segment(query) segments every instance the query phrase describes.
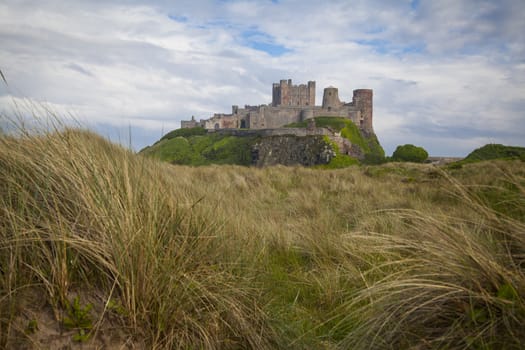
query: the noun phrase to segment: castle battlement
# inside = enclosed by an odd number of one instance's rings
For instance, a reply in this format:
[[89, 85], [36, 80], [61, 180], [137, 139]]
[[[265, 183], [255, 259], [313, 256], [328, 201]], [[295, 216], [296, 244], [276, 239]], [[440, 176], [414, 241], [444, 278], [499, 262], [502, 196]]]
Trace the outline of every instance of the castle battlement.
[[191, 121], [181, 121], [181, 128], [188, 128], [201, 126], [209, 130], [230, 129], [277, 129], [291, 123], [299, 122], [318, 117], [342, 117], [350, 119], [361, 129], [367, 132], [373, 132], [373, 89], [362, 89], [354, 90], [352, 101], [348, 103], [340, 101], [337, 87], [328, 87], [324, 89], [322, 106], [315, 106], [315, 81], [310, 81], [306, 84], [293, 85], [292, 80], [288, 79], [272, 84], [272, 103], [267, 105], [251, 106], [245, 105], [244, 109], [233, 104], [231, 114], [216, 113], [210, 119], [201, 119], [198, 123], [193, 116]]

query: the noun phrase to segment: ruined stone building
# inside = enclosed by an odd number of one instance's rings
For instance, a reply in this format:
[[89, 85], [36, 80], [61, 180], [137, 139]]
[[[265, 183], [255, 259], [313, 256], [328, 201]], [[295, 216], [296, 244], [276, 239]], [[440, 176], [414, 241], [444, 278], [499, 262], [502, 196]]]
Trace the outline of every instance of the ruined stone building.
[[349, 118], [364, 131], [373, 132], [372, 120], [373, 116], [373, 91], [369, 89], [362, 89], [354, 90], [352, 102], [344, 102], [340, 101], [337, 88], [333, 87], [324, 88], [322, 106], [315, 106], [315, 81], [310, 81], [306, 84], [292, 85], [291, 79], [273, 83], [272, 96], [272, 104], [253, 106], [245, 105], [243, 109], [233, 105], [231, 114], [214, 114], [210, 119], [203, 119], [197, 122], [193, 116], [191, 121], [181, 121], [181, 128], [188, 128], [201, 126], [209, 130], [226, 129], [274, 129], [281, 128], [290, 123], [299, 122], [318, 117], [328, 116]]

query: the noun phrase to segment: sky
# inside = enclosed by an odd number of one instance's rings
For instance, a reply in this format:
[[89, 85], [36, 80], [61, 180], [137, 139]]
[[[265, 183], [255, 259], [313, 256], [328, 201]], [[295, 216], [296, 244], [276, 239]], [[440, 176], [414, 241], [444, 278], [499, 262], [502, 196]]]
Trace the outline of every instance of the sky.
[[155, 142], [165, 133], [180, 127], [181, 120], [210, 118], [214, 113], [230, 113], [232, 105], [255, 105], [271, 103], [272, 83], [291, 78], [295, 85], [316, 80], [316, 103], [321, 104], [323, 87], [338, 86], [340, 99], [350, 103], [353, 89], [368, 88], [374, 91], [374, 129], [387, 154], [391, 155], [397, 146], [409, 143], [424, 147], [433, 156], [465, 156], [474, 149], [489, 143], [525, 146], [525, 1], [521, 0], [347, 0], [233, 1], [181, 0], [131, 1], [73, 0], [3, 0], [0, 4], [0, 69], [9, 84], [0, 83], [0, 112], [4, 115], [23, 114], [23, 106], [38, 106], [66, 118], [71, 117], [104, 136], [138, 150]]

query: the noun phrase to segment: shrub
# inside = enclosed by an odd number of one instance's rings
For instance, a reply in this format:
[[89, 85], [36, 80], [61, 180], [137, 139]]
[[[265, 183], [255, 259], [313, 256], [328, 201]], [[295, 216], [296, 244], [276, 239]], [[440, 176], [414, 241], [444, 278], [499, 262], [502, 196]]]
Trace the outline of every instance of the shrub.
[[403, 161], [408, 162], [423, 163], [428, 157], [428, 153], [424, 148], [412, 145], [413, 144], [406, 144], [401, 146], [401, 145], [397, 147], [392, 156], [393, 161]]
[[369, 154], [365, 154], [365, 156], [363, 160], [362, 161], [363, 164], [370, 165], [376, 165], [383, 164], [387, 162], [387, 159], [379, 154], [373, 153], [367, 153]]

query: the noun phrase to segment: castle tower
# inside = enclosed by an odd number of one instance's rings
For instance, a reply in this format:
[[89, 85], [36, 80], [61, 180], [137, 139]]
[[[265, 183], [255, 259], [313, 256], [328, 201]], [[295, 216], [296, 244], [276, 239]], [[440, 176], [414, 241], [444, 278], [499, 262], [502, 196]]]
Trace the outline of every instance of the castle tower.
[[281, 100], [281, 96], [280, 92], [281, 92], [279, 83], [273, 83], [272, 90], [272, 106], [275, 107], [279, 105]]
[[330, 109], [335, 109], [341, 107], [342, 104], [338, 96], [338, 89], [334, 87], [329, 87], [324, 89], [323, 98], [322, 108], [325, 109], [332, 110]]
[[359, 124], [360, 127], [369, 132], [373, 132], [373, 89], [358, 89], [353, 91], [353, 104], [361, 113]]
[[290, 92], [292, 84], [292, 79], [287, 79], [289, 80], [281, 80], [280, 82], [281, 98], [280, 105], [284, 105], [284, 106], [292, 104], [291, 103], [290, 96]]
[[303, 84], [299, 85], [293, 85], [291, 79], [286, 80], [282, 80], [278, 83], [274, 83], [272, 86], [272, 106], [276, 107], [281, 106], [315, 106], [315, 81], [309, 81], [307, 85]]
[[314, 81], [308, 81], [308, 88], [307, 97], [308, 101], [307, 105], [312, 106], [312, 107], [315, 106], [315, 99], [316, 91], [315, 93], [316, 87], [316, 82]]

